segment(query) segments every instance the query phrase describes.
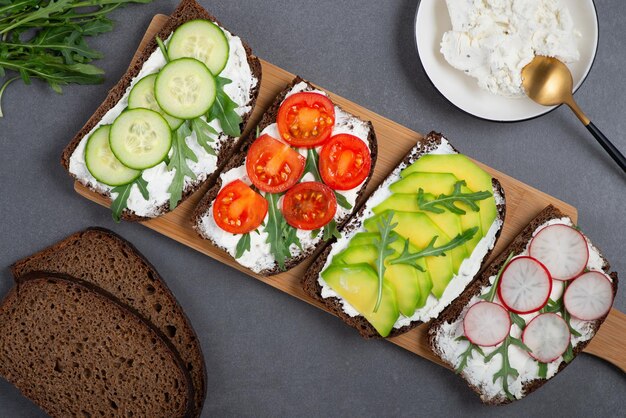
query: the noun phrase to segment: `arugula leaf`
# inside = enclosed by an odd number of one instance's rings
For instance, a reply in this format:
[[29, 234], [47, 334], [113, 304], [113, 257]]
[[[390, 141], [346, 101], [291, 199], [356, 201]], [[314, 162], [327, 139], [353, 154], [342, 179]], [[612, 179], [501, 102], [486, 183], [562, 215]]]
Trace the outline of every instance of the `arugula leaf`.
[[538, 362], [538, 377], [543, 378], [547, 378], [547, 374], [548, 368], [546, 363]]
[[378, 229], [380, 233], [380, 238], [373, 239], [373, 243], [376, 248], [377, 256], [375, 263], [378, 276], [378, 290], [376, 303], [373, 312], [376, 313], [381, 304], [383, 291], [383, 283], [386, 267], [385, 262], [386, 258], [394, 253], [394, 250], [388, 247], [399, 237], [391, 233], [398, 224], [396, 223], [392, 223], [395, 212], [391, 209], [387, 214], [382, 216], [378, 221]]
[[197, 163], [198, 160], [196, 155], [186, 143], [185, 138], [192, 134], [186, 123], [183, 123], [179, 129], [174, 132], [174, 137], [172, 143], [172, 154], [166, 168], [170, 171], [175, 170], [174, 178], [168, 189], [170, 196], [169, 205], [171, 210], [175, 209], [181, 199], [185, 183], [185, 177], [195, 180], [196, 176], [188, 166], [187, 159]]
[[307, 151], [307, 156], [305, 168], [302, 177], [304, 177], [307, 173], [311, 173], [314, 177], [315, 181], [322, 182], [321, 176], [319, 170], [319, 155], [315, 149], [316, 148], [309, 148]]
[[349, 203], [345, 196], [337, 191], [334, 191], [337, 202], [338, 205], [344, 208], [349, 210], [353, 208], [353, 205]]
[[443, 256], [446, 252], [459, 246], [472, 239], [478, 230], [478, 227], [474, 227], [466, 230], [463, 233], [459, 234], [447, 243], [435, 248], [434, 245], [439, 236], [433, 237], [427, 247], [415, 253], [411, 253], [409, 250], [409, 244], [408, 239], [405, 243], [403, 251], [399, 256], [389, 261], [391, 265], [399, 264], [405, 264], [415, 266], [414, 261], [424, 257], [433, 256]]
[[472, 211], [478, 212], [480, 208], [475, 202], [483, 200], [492, 196], [492, 193], [488, 191], [484, 191], [469, 193], [463, 193], [460, 188], [467, 185], [465, 181], [458, 181], [454, 186], [453, 192], [449, 195], [441, 194], [433, 200], [428, 201], [425, 197], [424, 191], [421, 187], [418, 191], [418, 205], [421, 210], [428, 211], [439, 214], [444, 213], [446, 209], [451, 212], [457, 214], [462, 215], [466, 214], [466, 211], [456, 206], [454, 202], [462, 202], [469, 206]]
[[219, 119], [223, 132], [232, 137], [239, 137], [241, 134], [240, 125], [242, 122], [242, 118], [235, 111], [238, 106], [224, 91], [224, 86], [231, 83], [231, 80], [223, 77], [215, 76], [217, 93], [215, 101], [207, 115], [207, 119], [209, 122], [215, 119]]
[[297, 236], [297, 230], [288, 224], [282, 214], [278, 207], [278, 201], [281, 195], [268, 193], [264, 196], [268, 202], [268, 220], [264, 228], [268, 235], [266, 242], [270, 244], [270, 249], [281, 271], [285, 269], [285, 260], [291, 256], [290, 248], [293, 243], [301, 249], [301, 244]]
[[328, 241], [334, 237], [336, 238], [340, 238], [341, 237], [341, 233], [339, 232], [337, 228], [336, 222], [333, 218], [327, 225], [323, 227], [323, 235], [322, 240], [324, 241]]
[[526, 323], [524, 319], [516, 313], [509, 311], [509, 313], [512, 323], [513, 323], [519, 327], [522, 331], [526, 328]]
[[458, 357], [461, 359], [460, 363], [456, 366], [455, 371], [458, 375], [462, 372], [467, 365], [469, 359], [473, 358], [473, 353], [475, 350], [479, 354], [484, 357], [485, 355], [481, 347], [477, 345], [472, 343], [464, 336], [460, 336], [455, 339], [455, 341], [468, 341], [468, 348]]
[[122, 212], [127, 208], [127, 204], [133, 185], [136, 185], [145, 200], [149, 200], [149, 193], [147, 187], [148, 185], [141, 175], [137, 179], [130, 183], [125, 185], [114, 187], [111, 191], [111, 193], [117, 193], [116, 197], [113, 201], [111, 206], [112, 216], [115, 222], [120, 222]]
[[[316, 148], [309, 148], [307, 151], [307, 155], [305, 168], [301, 178], [305, 176], [307, 173], [311, 173], [314, 177], [315, 181], [322, 182], [322, 181], [319, 169], [319, 155], [315, 149]], [[338, 191], [334, 191], [337, 202], [338, 205], [348, 210], [352, 209], [353, 205], [349, 203], [345, 196]]]
[[504, 392], [509, 400], [513, 400], [514, 396], [509, 389], [509, 383], [508, 381], [509, 377], [517, 378], [519, 376], [519, 372], [511, 366], [508, 354], [508, 349], [514, 339], [509, 334], [505, 339], [501, 345], [483, 359], [487, 364], [494, 357], [499, 354], [502, 356], [502, 365], [499, 371], [494, 374], [493, 379], [493, 384], [499, 379], [501, 379]]
[[170, 62], [170, 60], [167, 48], [166, 47], [162, 40], [157, 36], [156, 35], [155, 40], [159, 48], [165, 59], [166, 63]]
[[112, 11], [129, 3], [148, 3], [153, 0], [0, 0], [0, 83], [5, 87], [14, 79], [7, 76], [6, 71], [16, 72], [27, 85], [34, 79], [40, 79], [47, 83], [56, 93], [61, 93], [61, 86], [68, 84], [97, 84], [103, 81], [103, 71], [88, 63], [102, 57], [102, 53], [88, 45], [87, 37], [111, 31], [113, 27], [112, 21], [105, 16]]
[[499, 281], [502, 274], [505, 268], [509, 263], [514, 256], [513, 252], [511, 252], [501, 267], [488, 293], [480, 296], [480, 299], [485, 300], [489, 302], [493, 302], [497, 291]]
[[240, 258], [245, 252], [250, 250], [251, 246], [251, 240], [250, 233], [247, 233], [242, 235], [237, 244], [235, 258]]
[[214, 149], [211, 144], [215, 141], [211, 136], [212, 135], [219, 136], [218, 132], [202, 119], [199, 117], [191, 120], [192, 129], [196, 134], [196, 138], [198, 143], [205, 149], [208, 154], [216, 156], [217, 155]]

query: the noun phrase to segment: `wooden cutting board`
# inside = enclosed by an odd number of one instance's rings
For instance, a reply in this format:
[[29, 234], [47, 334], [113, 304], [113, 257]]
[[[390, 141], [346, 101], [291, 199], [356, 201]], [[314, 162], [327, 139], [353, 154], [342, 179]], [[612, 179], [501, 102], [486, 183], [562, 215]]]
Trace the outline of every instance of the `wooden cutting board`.
[[[300, 286], [299, 281], [310, 262], [305, 262], [290, 271], [271, 277], [262, 277], [252, 273], [238, 264], [226, 253], [214, 247], [207, 241], [200, 238], [192, 229], [190, 220], [193, 209], [206, 190], [202, 188], [174, 211], [164, 216], [142, 223], [146, 226], [291, 295], [325, 310], [323, 305], [307, 296]], [[548, 204], [553, 204], [576, 221], [578, 211], [571, 206], [485, 165], [478, 163], [500, 181], [506, 193], [507, 207], [506, 219], [501, 236], [491, 258], [501, 251], [529, 221]], [[377, 135], [379, 152], [375, 171], [366, 192], [369, 195], [422, 136], [413, 131], [343, 98], [329, 92], [330, 96], [334, 102], [350, 112], [372, 122]], [[626, 333], [626, 315], [613, 309], [607, 321], [586, 351], [610, 361], [626, 372], [626, 347], [622, 338]], [[255, 126], [278, 93], [293, 79], [294, 75], [268, 62], [261, 60], [263, 69], [262, 82], [257, 104], [248, 126]], [[430, 351], [426, 338], [426, 325], [422, 325], [407, 333], [388, 340], [435, 363], [442, 364]], [[140, 45], [139, 50], [153, 37], [168, 19], [166, 15], [155, 15]], [[75, 189], [81, 195], [104, 206], [109, 206], [110, 202], [76, 182]]]

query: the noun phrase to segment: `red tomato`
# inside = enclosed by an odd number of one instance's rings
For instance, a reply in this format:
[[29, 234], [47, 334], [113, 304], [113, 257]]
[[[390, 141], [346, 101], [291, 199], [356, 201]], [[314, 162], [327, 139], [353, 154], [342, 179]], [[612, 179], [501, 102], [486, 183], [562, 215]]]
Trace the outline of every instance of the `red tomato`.
[[288, 224], [296, 228], [306, 230], [313, 230], [321, 228], [330, 222], [336, 213], [337, 203], [335, 195], [332, 189], [322, 183], [316, 182], [304, 182], [296, 185], [287, 192], [284, 196], [282, 206], [282, 212]]
[[362, 140], [352, 135], [346, 134], [339, 134], [334, 136], [322, 147], [319, 160], [320, 174], [324, 183], [333, 189], [338, 190], [349, 190], [355, 188], [365, 180], [370, 172], [371, 164], [371, 157], [369, 149]]
[[214, 203], [213, 214], [215, 221], [219, 227], [228, 232], [235, 234], [243, 234], [251, 231], [257, 228], [262, 222], [268, 210], [268, 203], [266, 199], [240, 180], [235, 180], [224, 187], [218, 194]]
[[318, 93], [302, 92], [290, 96], [284, 100], [280, 107], [277, 118], [277, 123], [279, 132], [283, 140], [295, 147], [305, 147], [310, 148], [322, 144], [330, 137], [335, 121], [335, 113], [334, 106], [331, 100], [324, 95]]
[[279, 193], [285, 191], [296, 183], [301, 177], [305, 167], [306, 159], [290, 146], [267, 135], [262, 135], [251, 144], [246, 159], [246, 167], [247, 173], [250, 179], [255, 186], [262, 191], [272, 193]]

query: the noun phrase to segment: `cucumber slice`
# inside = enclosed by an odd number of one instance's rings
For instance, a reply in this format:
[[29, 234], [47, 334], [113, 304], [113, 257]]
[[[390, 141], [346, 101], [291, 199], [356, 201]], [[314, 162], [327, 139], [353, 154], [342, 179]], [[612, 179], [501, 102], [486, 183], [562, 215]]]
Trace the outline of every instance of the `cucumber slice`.
[[145, 77], [135, 84], [129, 95], [128, 102], [128, 109], [143, 108], [152, 110], [157, 112], [163, 116], [170, 126], [173, 131], [179, 128], [184, 121], [169, 115], [160, 108], [155, 98], [154, 90], [154, 86], [157, 74], [152, 74]]
[[138, 109], [126, 110], [120, 114], [114, 122], [109, 133], [109, 142], [112, 152], [125, 166], [135, 169], [141, 170], [152, 167], [164, 160], [170, 150], [172, 141], [172, 133], [166, 120], [157, 112], [147, 109], [140, 108]]
[[229, 56], [229, 43], [223, 30], [215, 24], [207, 20], [192, 20], [182, 25], [176, 29], [172, 36], [168, 45], [168, 54], [171, 60], [185, 57], [194, 58], [204, 63], [214, 75], [218, 75], [225, 67]]
[[103, 125], [98, 128], [88, 139], [85, 149], [85, 160], [87, 168], [94, 178], [100, 182], [110, 186], [118, 186], [130, 183], [141, 175], [141, 171], [135, 170], [124, 166], [115, 156], [112, 152], [109, 145], [109, 139], [110, 125]]
[[170, 115], [183, 119], [193, 119], [206, 113], [211, 109], [216, 97], [216, 85], [214, 77], [205, 65], [196, 59], [188, 58], [180, 58], [165, 65], [158, 74], [155, 84], [155, 97], [160, 107]]

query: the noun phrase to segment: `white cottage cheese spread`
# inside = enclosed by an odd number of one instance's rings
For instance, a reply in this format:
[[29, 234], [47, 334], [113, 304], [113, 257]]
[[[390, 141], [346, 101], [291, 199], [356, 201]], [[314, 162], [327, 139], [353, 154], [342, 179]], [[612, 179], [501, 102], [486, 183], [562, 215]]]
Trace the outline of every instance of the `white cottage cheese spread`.
[[[277, 264], [267, 241], [268, 234], [260, 227], [256, 232], [250, 233], [250, 250], [245, 252], [242, 256], [236, 259], [238, 263], [257, 273], [274, 268]], [[197, 226], [200, 233], [211, 240], [235, 258], [237, 244], [242, 235], [233, 234], [223, 230], [215, 222], [213, 215], [213, 203], [210, 208], [201, 218]], [[346, 112], [335, 105], [335, 123], [331, 134], [348, 133], [359, 138], [369, 147], [368, 137], [370, 133], [370, 124]], [[303, 250], [294, 245], [290, 248], [292, 257], [309, 251], [319, 243], [322, 237], [320, 232], [316, 237], [312, 237], [312, 231], [297, 230], [297, 235]], [[247, 174], [245, 164], [220, 174], [222, 187], [237, 179], [241, 180], [248, 185], [252, 184]], [[366, 180], [358, 186], [352, 189], [344, 191], [337, 191], [354, 207], [359, 192], [363, 187]], [[306, 82], [300, 82], [293, 87], [285, 97], [304, 91], [309, 91], [325, 95], [328, 95], [321, 90], [311, 89]], [[339, 224], [349, 216], [352, 210], [338, 205], [334, 219]], [[275, 122], [264, 128], [261, 134], [267, 134], [276, 139], [281, 139]], [[313, 175], [307, 173], [301, 181], [314, 181]], [[306, 148], [297, 150], [306, 158]], [[322, 147], [317, 147], [318, 154]], [[263, 222], [267, 223], [268, 215]]]
[[[125, 93], [115, 106], [110, 109], [88, 134], [83, 137], [70, 158], [69, 170], [79, 182], [101, 193], [111, 192], [112, 187], [98, 182], [90, 173], [85, 162], [85, 147], [91, 134], [102, 125], [111, 124], [128, 105], [128, 97], [133, 86], [144, 77], [157, 72], [166, 64], [165, 58], [158, 47], [145, 62], [137, 76], [133, 78]], [[224, 87], [225, 92], [239, 107], [235, 110], [239, 115], [243, 115], [251, 110], [249, 104], [253, 88], [259, 83], [253, 74], [247, 59], [247, 55], [241, 39], [222, 28], [227, 38], [230, 49], [227, 65], [219, 75], [233, 81]], [[170, 193], [167, 191], [174, 177], [174, 171], [168, 171], [164, 161], [156, 166], [143, 171], [142, 177], [148, 183], [149, 199], [144, 199], [137, 187], [133, 185], [128, 200], [127, 207], [137, 215], [144, 217], [155, 217], [161, 214], [164, 205], [169, 201]], [[196, 176], [196, 180], [185, 177], [185, 190], [205, 180], [217, 167], [217, 157], [207, 153], [205, 149], [197, 143], [195, 132], [185, 139], [187, 144], [198, 158], [198, 162], [188, 161], [189, 166]], [[221, 145], [229, 138], [223, 132], [216, 140], [213, 146], [217, 154]], [[218, 132], [222, 132], [220, 122], [216, 119], [208, 123]], [[111, 193], [111, 199], [117, 198], [117, 193]]]
[[445, 33], [441, 43], [441, 52], [450, 65], [477, 79], [479, 86], [487, 91], [509, 97], [521, 97], [525, 95], [522, 86], [521, 69], [537, 55], [556, 57], [566, 63], [576, 62], [579, 58], [576, 39], [581, 36], [575, 29], [568, 9], [561, 0], [446, 0], [453, 29]]
[[[473, 385], [477, 386], [483, 393], [481, 397], [486, 400], [505, 396], [500, 379], [493, 383], [493, 375], [502, 367], [502, 356], [496, 355], [486, 364], [483, 357], [475, 354], [468, 362], [462, 373], [465, 378]], [[467, 348], [468, 342], [455, 340], [460, 336], [464, 335], [463, 328], [463, 319], [467, 311], [471, 306], [480, 301], [479, 296], [475, 296], [469, 302], [455, 322], [442, 324], [436, 337], [435, 342], [444, 360], [456, 367], [459, 361], [459, 357]], [[526, 383], [538, 378], [538, 362], [531, 357], [528, 353], [518, 347], [511, 345], [509, 349], [509, 360], [512, 367], [518, 370], [520, 376], [516, 379], [508, 378], [509, 390], [518, 399], [524, 396], [523, 388]], [[587, 341], [593, 337], [593, 321], [583, 321], [571, 318], [570, 325], [582, 335], [571, 339], [573, 348], [582, 341]], [[601, 271], [605, 263], [598, 250], [587, 240], [589, 252], [588, 269]], [[533, 236], [540, 230], [550, 225], [558, 224], [573, 225], [571, 220], [567, 217], [549, 220], [536, 229]], [[560, 357], [548, 364], [546, 378], [550, 378], [556, 374], [564, 358]], [[564, 288], [563, 283], [554, 280], [550, 299], [555, 300], [561, 297]], [[517, 325], [512, 324], [510, 335], [519, 339], [522, 331]], [[537, 312], [525, 315], [520, 315], [527, 323], [540, 313]], [[494, 347], [481, 347], [486, 356], [498, 348], [501, 344]], [[481, 291], [481, 295], [489, 292], [491, 286], [484, 286]], [[525, 250], [516, 256], [528, 255], [528, 245]], [[492, 285], [496, 276], [492, 276], [489, 280]], [[493, 301], [498, 302], [497, 295]]]

